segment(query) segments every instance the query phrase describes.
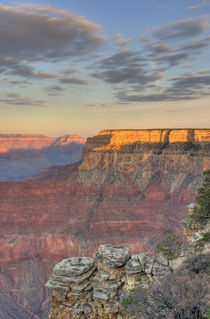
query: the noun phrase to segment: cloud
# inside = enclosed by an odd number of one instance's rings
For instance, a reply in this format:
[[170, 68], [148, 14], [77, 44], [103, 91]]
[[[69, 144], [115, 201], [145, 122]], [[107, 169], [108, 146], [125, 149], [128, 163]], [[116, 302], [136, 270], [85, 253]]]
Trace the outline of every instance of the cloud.
[[181, 40], [199, 35], [208, 30], [208, 16], [200, 16], [202, 17], [198, 17], [187, 19], [181, 20], [169, 23], [163, 26], [157, 27], [150, 31], [150, 36], [162, 41], [169, 40], [177, 40], [177, 39]]
[[116, 93], [116, 98], [121, 102], [153, 102], [170, 101], [191, 100], [195, 99], [199, 99], [205, 96], [210, 96], [209, 86], [210, 88], [210, 75], [199, 75], [186, 75], [170, 78], [171, 85], [167, 88], [165, 90], [159, 89], [159, 92], [149, 91], [139, 93], [135, 93], [131, 92], [131, 93], [120, 90]]
[[105, 38], [99, 34], [100, 26], [82, 17], [79, 17], [69, 12], [62, 10], [57, 10], [51, 7], [40, 7], [31, 5], [19, 7], [0, 5], [0, 27], [1, 31], [0, 35], [1, 51], [1, 56], [13, 58], [29, 59], [48, 60], [56, 60], [62, 57], [78, 57], [93, 52], [105, 42]]
[[181, 49], [178, 50], [183, 51], [190, 51], [192, 52], [194, 50], [200, 50], [204, 48], [206, 48], [210, 46], [210, 36], [200, 39], [196, 39], [185, 45], [179, 48]]
[[113, 37], [114, 43], [116, 46], [122, 46], [126, 45], [132, 41], [132, 39], [123, 39], [122, 34], [118, 33], [119, 34], [115, 34]]
[[115, 54], [109, 57], [99, 60], [96, 64], [96, 71], [90, 74], [94, 77], [102, 80], [108, 83], [113, 84], [145, 84], [161, 79], [163, 76], [159, 73], [154, 71], [148, 66], [148, 62], [145, 58], [140, 56], [139, 53], [126, 49], [119, 51]]
[[156, 54], [164, 54], [175, 51], [172, 47], [169, 46], [169, 44], [165, 43], [158, 44], [153, 42], [154, 43], [148, 42], [148, 44], [145, 40], [145, 48], [152, 52]]
[[136, 52], [132, 51], [128, 49], [121, 49], [115, 54], [106, 58], [101, 59], [98, 63], [98, 65], [102, 68], [104, 68], [116, 66], [122, 66], [126, 64], [126, 65], [133, 66], [139, 66], [139, 63], [143, 63], [146, 61], [144, 57], [142, 57]]
[[50, 96], [54, 96], [59, 95], [65, 92], [66, 90], [66, 89], [60, 86], [56, 85], [52, 85], [52, 86], [47, 87], [44, 89], [46, 93]]
[[193, 60], [201, 54], [206, 52], [202, 49], [208, 48], [210, 45], [210, 36], [201, 37], [193, 39], [192, 37], [199, 36], [204, 32], [208, 31], [209, 27], [208, 22], [208, 16], [202, 16], [194, 18], [188, 19], [172, 22], [166, 25], [154, 28], [148, 31], [148, 33], [142, 38], [145, 52], [148, 52], [147, 58], [158, 66], [161, 64], [167, 64], [167, 67], [173, 67], [184, 63], [188, 63]]
[[187, 9], [192, 10], [203, 8], [209, 6], [209, 3], [207, 2], [203, 3], [201, 3], [197, 5], [191, 6]]
[[107, 108], [111, 106], [111, 104], [106, 102], [92, 102], [94, 103], [90, 103], [83, 106], [88, 107], [93, 108], [91, 107], [96, 108]]
[[0, 55], [0, 65], [2, 72], [3, 73], [10, 76], [10, 75], [23, 77], [25, 78], [29, 78], [36, 79], [34, 78], [41, 79], [47, 79], [56, 77], [55, 74], [39, 71], [35, 71], [34, 67], [33, 67], [25, 62], [23, 62], [20, 60], [15, 58], [1, 57]]
[[199, 71], [199, 74], [206, 74], [210, 73], [210, 70], [203, 70]]
[[84, 71], [77, 67], [71, 67], [73, 68], [68, 68], [64, 70], [61, 70], [60, 72], [65, 75], [71, 74], [74, 73], [84, 73]]
[[17, 85], [23, 87], [24, 87], [28, 86], [29, 82], [24, 80], [20, 80], [7, 78], [2, 78], [1, 77], [0, 82], [2, 82], [2, 84], [9, 84], [10, 86], [13, 85]]
[[66, 78], [62, 78], [58, 81], [60, 81], [60, 83], [65, 84], [82, 85], [87, 85], [88, 83], [88, 81], [80, 78], [74, 77], [64, 77]]
[[209, 89], [210, 85], [210, 75], [183, 75], [185, 76], [180, 76], [174, 77], [169, 81], [172, 81], [174, 83], [174, 87], [178, 88], [177, 89], [177, 90], [189, 88], [195, 88], [195, 89], [208, 87]]
[[35, 100], [29, 97], [23, 96], [15, 92], [8, 92], [5, 94], [5, 98], [0, 98], [0, 103], [11, 105], [24, 106], [44, 106], [44, 102], [46, 101], [40, 100]]
[[166, 55], [156, 58], [156, 61], [163, 63], [166, 63], [167, 62], [169, 66], [173, 67], [179, 64], [184, 61], [184, 60], [189, 59], [189, 55], [185, 53], [175, 53], [177, 54]]

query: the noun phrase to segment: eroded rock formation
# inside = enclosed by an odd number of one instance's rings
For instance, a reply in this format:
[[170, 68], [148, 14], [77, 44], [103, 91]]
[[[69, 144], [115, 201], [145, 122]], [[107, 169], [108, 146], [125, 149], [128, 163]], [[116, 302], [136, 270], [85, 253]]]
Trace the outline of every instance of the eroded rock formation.
[[54, 264], [64, 258], [75, 256], [92, 256], [97, 247], [105, 242], [109, 244], [121, 244], [127, 246], [132, 254], [153, 250], [164, 228], [174, 228], [184, 241], [185, 237], [180, 222], [187, 214], [186, 205], [194, 201], [197, 188], [201, 186], [203, 180], [202, 171], [210, 168], [210, 130], [116, 130], [112, 131], [103, 131], [94, 137], [87, 140], [82, 160], [71, 165], [46, 170], [40, 177], [26, 182], [0, 183], [0, 286], [4, 287], [4, 291], [11, 291], [11, 298], [41, 318], [46, 318], [48, 298], [44, 285]]
[[[164, 280], [164, 276], [172, 272], [182, 272], [189, 266], [190, 258], [194, 257], [203, 258], [207, 261], [210, 257], [210, 244], [204, 239], [204, 235], [210, 231], [210, 222], [206, 226], [196, 232], [189, 238], [188, 247], [182, 252], [180, 257], [174, 260], [169, 261], [162, 256], [152, 255], [147, 252], [133, 255], [130, 255], [128, 248], [122, 246], [106, 244], [99, 247], [94, 256], [95, 262], [93, 258], [81, 257], [74, 257], [66, 259], [55, 265], [50, 279], [46, 285], [51, 290], [51, 309], [49, 319], [111, 319], [122, 318], [120, 310], [123, 298], [129, 295], [132, 290], [138, 287], [138, 289], [147, 290], [152, 286], [159, 283]], [[195, 267], [194, 263], [191, 267]]]
[[51, 304], [50, 319], [74, 319], [72, 318], [83, 319], [93, 318], [102, 319], [114, 319], [118, 317], [122, 299], [128, 291], [140, 285], [144, 289], [148, 289], [153, 282], [158, 280], [164, 276], [170, 269], [168, 262], [165, 258], [145, 253], [130, 256], [129, 249], [123, 246], [106, 244], [100, 246], [95, 254], [97, 266], [92, 258], [82, 257], [74, 257], [63, 260], [54, 267], [52, 276], [46, 285], [51, 291]]

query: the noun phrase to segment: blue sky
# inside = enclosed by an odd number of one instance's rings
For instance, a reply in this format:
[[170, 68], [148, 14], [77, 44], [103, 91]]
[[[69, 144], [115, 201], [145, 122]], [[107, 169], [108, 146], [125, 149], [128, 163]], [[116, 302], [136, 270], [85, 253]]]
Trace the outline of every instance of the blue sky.
[[102, 129], [120, 128], [209, 127], [210, 111], [210, 0], [179, 0], [175, 2], [171, 0], [116, 0], [112, 1], [84, 0], [52, 1], [32, 1], [20, 2], [4, 1], [0, 2], [0, 83], [1, 93], [0, 97], [1, 133], [42, 133], [55, 136], [71, 133], [77, 133], [83, 136], [90, 136]]

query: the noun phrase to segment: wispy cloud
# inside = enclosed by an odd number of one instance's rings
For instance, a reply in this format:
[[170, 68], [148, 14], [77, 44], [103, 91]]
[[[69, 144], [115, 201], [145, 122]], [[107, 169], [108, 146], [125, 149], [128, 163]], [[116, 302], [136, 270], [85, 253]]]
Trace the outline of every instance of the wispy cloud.
[[103, 80], [108, 83], [115, 84], [123, 84], [121, 83], [127, 84], [144, 84], [152, 82], [162, 78], [161, 74], [152, 70], [152, 69], [148, 68], [148, 61], [146, 61], [144, 57], [142, 57], [136, 52], [126, 49], [124, 49], [119, 51], [115, 54], [107, 58], [101, 59], [96, 64], [96, 72], [92, 73], [91, 75], [96, 78]]
[[203, 8], [209, 6], [210, 4], [209, 2], [203, 2], [205, 3], [201, 3], [197, 5], [191, 6], [187, 9], [192, 10]]
[[44, 91], [50, 96], [55, 96], [60, 95], [64, 93], [65, 93], [66, 89], [60, 86], [56, 85], [54, 85], [44, 88]]
[[131, 92], [131, 93], [120, 90], [116, 93], [116, 97], [121, 101], [126, 102], [151, 102], [170, 101], [191, 100], [195, 99], [199, 99], [205, 96], [210, 96], [209, 85], [210, 87], [210, 75], [202, 75], [198, 74], [192, 75], [185, 75], [174, 77], [169, 80], [171, 84], [168, 88], [163, 89], [158, 92], [150, 91], [146, 91], [139, 93], [135, 93]]
[[199, 17], [182, 20], [177, 21], [169, 23], [166, 25], [155, 28], [150, 32], [150, 36], [162, 41], [163, 40], [170, 40], [185, 39], [191, 37], [197, 36], [208, 30], [208, 17], [206, 16], [201, 16], [203, 17]]
[[41, 100], [36, 100], [29, 97], [23, 96], [15, 92], [7, 92], [6, 91], [5, 96], [6, 97], [0, 98], [0, 103], [11, 105], [22, 106], [44, 106], [45, 101]]
[[113, 37], [114, 43], [116, 46], [124, 46], [126, 45], [132, 41], [132, 39], [124, 39], [122, 35], [123, 34], [117, 33], [119, 34], [115, 34]]
[[59, 81], [60, 83], [65, 84], [80, 85], [87, 85], [88, 83], [88, 81], [84, 79], [76, 77], [63, 77], [65, 78], [61, 78]]

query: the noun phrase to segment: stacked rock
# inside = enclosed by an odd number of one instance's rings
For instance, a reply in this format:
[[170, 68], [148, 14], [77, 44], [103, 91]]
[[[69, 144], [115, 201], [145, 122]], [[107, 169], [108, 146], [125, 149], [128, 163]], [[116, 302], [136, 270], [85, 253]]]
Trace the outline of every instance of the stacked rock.
[[61, 319], [84, 318], [89, 318], [92, 311], [92, 294], [91, 277], [93, 277], [95, 272], [96, 266], [92, 258], [82, 257], [71, 257], [73, 258], [64, 259], [59, 263], [55, 265], [52, 276], [45, 286], [51, 289], [51, 309], [49, 317], [51, 319]]
[[159, 280], [163, 276], [169, 271], [169, 267], [167, 259], [163, 257], [157, 256], [153, 256], [148, 253], [141, 253], [137, 255], [132, 255], [130, 259], [126, 264], [125, 268], [126, 274], [126, 280], [124, 290], [127, 291], [134, 289], [138, 286], [140, 286], [144, 289], [148, 289], [154, 280]]
[[129, 291], [141, 285], [142, 289], [148, 289], [154, 280], [158, 280], [169, 271], [168, 261], [164, 257], [154, 256], [148, 253], [143, 253], [131, 256], [128, 248], [122, 246], [106, 244], [100, 245], [94, 256], [97, 260], [98, 266], [97, 268], [92, 258], [82, 257], [74, 257], [63, 260], [54, 267], [52, 276], [46, 285], [51, 291], [51, 306], [50, 319], [116, 319], [119, 315], [122, 298], [126, 296]]
[[125, 266], [130, 257], [129, 249], [121, 246], [115, 245], [111, 245], [108, 244], [104, 245], [100, 245], [94, 256], [98, 259], [98, 270], [96, 275], [93, 280], [93, 295], [95, 311], [96, 318], [107, 319], [112, 319], [117, 318], [118, 313], [120, 308], [120, 296], [126, 279]]

